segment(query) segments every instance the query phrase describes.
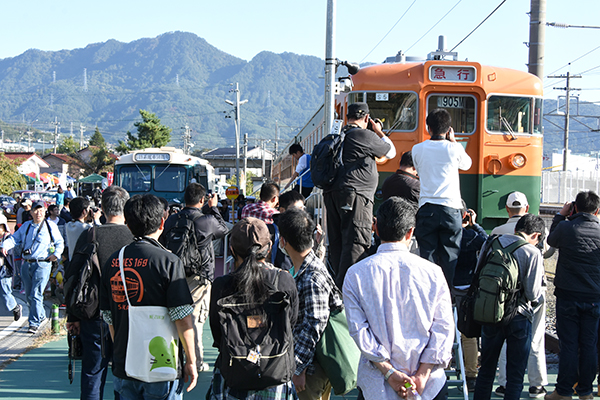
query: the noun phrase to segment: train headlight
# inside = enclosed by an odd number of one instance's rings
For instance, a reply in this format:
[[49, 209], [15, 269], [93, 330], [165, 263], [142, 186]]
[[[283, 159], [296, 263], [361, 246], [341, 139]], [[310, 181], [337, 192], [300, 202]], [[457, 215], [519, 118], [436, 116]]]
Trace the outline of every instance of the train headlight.
[[514, 168], [517, 169], [522, 168], [526, 163], [526, 157], [524, 154], [520, 153], [514, 153], [516, 154], [512, 154], [509, 158], [509, 165]]

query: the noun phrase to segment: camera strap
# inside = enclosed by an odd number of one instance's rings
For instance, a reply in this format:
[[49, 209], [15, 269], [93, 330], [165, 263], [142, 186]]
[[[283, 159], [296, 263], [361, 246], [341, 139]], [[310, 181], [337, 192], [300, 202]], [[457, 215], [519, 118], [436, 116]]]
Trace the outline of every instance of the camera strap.
[[[54, 246], [54, 239], [47, 219], [44, 219], [45, 224], [47, 227], [50, 237], [51, 245]], [[38, 236], [42, 228], [43, 223], [41, 223], [37, 231], [34, 235], [32, 239], [32, 243], [28, 250], [30, 250]], [[28, 233], [33, 223], [29, 224], [26, 230], [24, 239], [26, 242]], [[22, 255], [25, 250], [23, 250], [21, 254]]]

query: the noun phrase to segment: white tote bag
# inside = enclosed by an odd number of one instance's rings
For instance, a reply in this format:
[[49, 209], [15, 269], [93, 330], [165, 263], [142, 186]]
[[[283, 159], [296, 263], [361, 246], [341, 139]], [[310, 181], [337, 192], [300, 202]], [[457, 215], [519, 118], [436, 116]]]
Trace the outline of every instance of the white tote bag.
[[[119, 251], [119, 263], [121, 278], [128, 304], [129, 329], [126, 356], [125, 371], [128, 376], [147, 383], [177, 380], [178, 342], [178, 333], [175, 325], [171, 320], [166, 307], [156, 306], [132, 306], [129, 298], [123, 266], [123, 257], [126, 246]], [[130, 285], [135, 283], [130, 281]]]

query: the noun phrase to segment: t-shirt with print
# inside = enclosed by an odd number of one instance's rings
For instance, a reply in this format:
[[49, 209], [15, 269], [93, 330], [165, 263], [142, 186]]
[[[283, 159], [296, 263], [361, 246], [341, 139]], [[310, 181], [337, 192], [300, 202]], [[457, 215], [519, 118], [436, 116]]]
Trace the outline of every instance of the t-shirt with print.
[[[128, 289], [127, 290], [131, 304], [135, 306], [160, 306], [171, 308], [193, 303], [185, 277], [183, 265], [179, 258], [162, 247], [155, 239], [147, 238], [136, 241], [126, 247], [123, 258], [123, 266]], [[118, 251], [111, 256], [103, 267], [100, 303], [100, 309], [111, 311], [115, 332], [112, 370], [114, 375], [122, 379], [128, 378], [125, 372], [125, 363], [128, 335], [128, 306], [122, 282], [119, 265]]]

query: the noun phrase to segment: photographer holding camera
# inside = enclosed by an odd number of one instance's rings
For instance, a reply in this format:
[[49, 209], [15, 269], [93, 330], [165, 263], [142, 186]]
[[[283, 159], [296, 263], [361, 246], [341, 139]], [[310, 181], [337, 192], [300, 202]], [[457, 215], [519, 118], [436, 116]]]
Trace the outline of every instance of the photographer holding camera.
[[69, 260], [72, 259], [77, 241], [82, 232], [87, 231], [93, 224], [100, 225], [99, 220], [101, 214], [101, 210], [94, 206], [92, 206], [90, 201], [82, 197], [75, 197], [70, 203], [70, 213], [73, 219], [65, 225], [66, 236], [65, 241], [68, 248]]

